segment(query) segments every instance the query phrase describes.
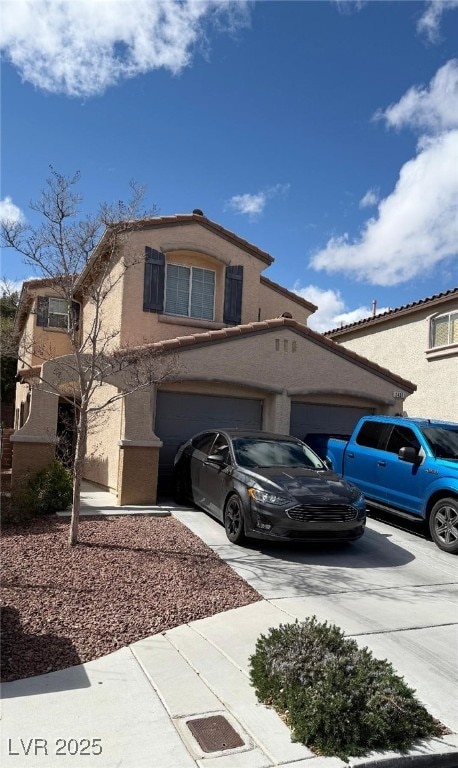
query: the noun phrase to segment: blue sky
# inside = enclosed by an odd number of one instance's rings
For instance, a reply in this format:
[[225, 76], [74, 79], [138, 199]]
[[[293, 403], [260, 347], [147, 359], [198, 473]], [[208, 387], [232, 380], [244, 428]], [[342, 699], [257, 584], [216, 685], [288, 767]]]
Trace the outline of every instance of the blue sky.
[[[130, 179], [147, 186], [149, 201], [164, 215], [202, 209], [205, 215], [270, 253], [276, 262], [265, 274], [320, 306], [310, 325], [322, 331], [370, 315], [373, 298], [382, 311], [458, 286], [458, 0], [382, 2], [223, 2], [200, 0], [2, 0], [2, 166], [0, 215], [36, 222], [27, 204], [38, 197], [50, 166], [67, 175], [79, 169], [85, 210], [94, 211], [101, 202], [128, 198]], [[16, 282], [31, 276], [30, 269], [9, 251], [3, 252], [2, 275]]]

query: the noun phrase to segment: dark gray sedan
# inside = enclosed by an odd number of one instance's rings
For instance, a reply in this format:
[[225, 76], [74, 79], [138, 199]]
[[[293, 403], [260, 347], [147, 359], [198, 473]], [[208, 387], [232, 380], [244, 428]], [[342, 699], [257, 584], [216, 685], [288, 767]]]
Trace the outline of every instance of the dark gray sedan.
[[240, 545], [247, 536], [270, 540], [309, 541], [354, 541], [364, 534], [366, 517], [364, 496], [358, 489], [338, 476], [306, 445], [294, 437], [263, 432], [246, 432], [228, 429], [201, 432], [179, 447], [174, 463], [174, 490], [176, 500], [180, 503], [191, 501], [223, 523], [229, 540]]

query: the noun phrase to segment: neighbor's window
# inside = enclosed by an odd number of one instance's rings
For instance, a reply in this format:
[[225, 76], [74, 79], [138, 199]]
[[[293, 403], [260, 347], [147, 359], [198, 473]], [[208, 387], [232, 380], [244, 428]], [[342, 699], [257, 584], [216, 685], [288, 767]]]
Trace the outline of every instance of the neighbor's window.
[[213, 320], [214, 314], [215, 272], [211, 270], [174, 264], [167, 264], [166, 270], [165, 313], [170, 314], [192, 317], [200, 319]]
[[458, 343], [458, 312], [453, 312], [433, 319], [431, 322], [431, 341], [430, 346], [433, 347], [451, 345], [449, 344]]

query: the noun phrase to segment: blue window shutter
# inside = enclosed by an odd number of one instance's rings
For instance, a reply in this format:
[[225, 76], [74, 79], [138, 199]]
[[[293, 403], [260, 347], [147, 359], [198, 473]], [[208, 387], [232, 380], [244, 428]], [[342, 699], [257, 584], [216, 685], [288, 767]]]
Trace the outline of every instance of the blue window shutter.
[[239, 265], [237, 266], [230, 266], [226, 267], [225, 282], [225, 288], [224, 311], [223, 322], [230, 324], [241, 324], [242, 299], [243, 279], [243, 266]]
[[38, 295], [37, 300], [36, 320], [37, 326], [46, 327], [48, 326], [49, 298], [50, 297], [39, 296]]
[[165, 257], [163, 253], [147, 246], [145, 250], [144, 289], [143, 310], [146, 311], [162, 313], [164, 306], [165, 259]]

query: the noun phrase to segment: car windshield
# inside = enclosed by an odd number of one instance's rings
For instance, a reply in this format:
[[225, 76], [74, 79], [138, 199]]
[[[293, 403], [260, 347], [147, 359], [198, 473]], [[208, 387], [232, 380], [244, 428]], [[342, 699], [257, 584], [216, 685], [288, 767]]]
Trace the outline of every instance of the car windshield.
[[444, 427], [430, 426], [432, 427], [422, 427], [422, 431], [435, 457], [458, 461], [458, 427], [448, 428]]
[[319, 469], [325, 469], [323, 462], [309, 449], [304, 444], [286, 440], [277, 440], [253, 438], [237, 438], [232, 441], [237, 464], [245, 468], [268, 467], [289, 467]]

